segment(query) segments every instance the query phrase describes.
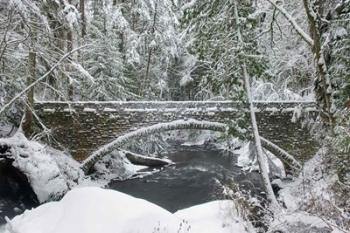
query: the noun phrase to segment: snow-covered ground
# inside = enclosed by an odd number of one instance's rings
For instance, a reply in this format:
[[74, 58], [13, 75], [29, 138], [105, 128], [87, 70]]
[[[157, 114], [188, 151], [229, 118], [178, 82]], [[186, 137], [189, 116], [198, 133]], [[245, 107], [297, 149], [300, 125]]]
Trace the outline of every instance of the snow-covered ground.
[[[279, 200], [284, 203], [285, 207], [284, 211], [276, 215], [274, 220], [271, 224], [271, 229], [287, 232], [292, 229], [296, 232], [301, 232], [306, 229], [309, 232], [330, 232], [334, 233], [343, 232], [349, 232], [350, 222], [350, 215], [348, 211], [340, 206], [341, 197], [347, 194], [338, 195], [333, 191], [337, 184], [337, 174], [327, 171], [326, 167], [325, 158], [331, 154], [324, 148], [321, 148], [317, 154], [310, 160], [305, 163], [302, 171], [299, 176], [292, 181], [287, 182], [277, 181], [274, 182], [282, 188], [279, 192]], [[347, 198], [346, 202], [345, 206], [349, 206], [349, 199]]]
[[200, 205], [195, 206], [185, 209], [178, 211], [174, 214], [179, 218], [184, 219], [191, 225], [191, 232], [216, 233], [235, 233], [233, 232], [242, 233], [249, 232], [253, 233], [255, 231], [249, 222], [245, 221], [240, 217], [238, 212], [238, 208], [232, 200], [224, 200], [222, 201], [216, 201], [210, 202]]
[[11, 220], [6, 226], [5, 233], [12, 233], [16, 232], [25, 233], [75, 233], [79, 232], [90, 233], [136, 233], [140, 232], [147, 233], [178, 233], [182, 232], [203, 233], [230, 233], [234, 232], [245, 233], [253, 233], [254, 231], [246, 221], [239, 217], [237, 210], [233, 201], [218, 201], [212, 202], [182, 210], [172, 214], [158, 206], [147, 201], [130, 196], [116, 191], [90, 187], [91, 188], [77, 188], [67, 193], [61, 201], [46, 203], [33, 210], [29, 210]]

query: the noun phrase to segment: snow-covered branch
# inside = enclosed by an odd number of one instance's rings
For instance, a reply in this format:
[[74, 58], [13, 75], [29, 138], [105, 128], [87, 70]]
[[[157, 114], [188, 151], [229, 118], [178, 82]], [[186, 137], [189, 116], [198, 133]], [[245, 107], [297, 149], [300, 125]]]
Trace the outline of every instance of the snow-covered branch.
[[72, 54], [78, 51], [83, 48], [87, 47], [87, 45], [84, 45], [73, 50], [64, 55], [55, 65], [51, 67], [51, 69], [42, 76], [34, 81], [23, 90], [19, 93], [6, 104], [2, 107], [0, 111], [0, 115], [18, 99], [32, 88], [39, 83], [49, 76], [60, 64]]
[[193, 8], [197, 1], [198, 0], [191, 0], [190, 2], [186, 3], [181, 7], [181, 11], [184, 11], [190, 8]]
[[312, 38], [301, 28], [292, 15], [289, 14], [283, 7], [278, 4], [273, 0], [266, 0], [272, 5], [280, 12], [281, 12], [284, 17], [286, 18], [296, 31], [302, 38], [305, 42], [306, 42], [311, 46], [313, 46], [314, 42]]
[[105, 145], [93, 153], [83, 162], [81, 166], [84, 172], [88, 172], [93, 165], [100, 159], [107, 154], [119, 148], [128, 142], [132, 139], [139, 138], [147, 135], [161, 132], [166, 131], [186, 129], [211, 130], [213, 131], [226, 132], [227, 128], [227, 125], [223, 123], [212, 122], [206, 121], [200, 121], [192, 119], [187, 120], [179, 120], [167, 123], [161, 123], [151, 126], [139, 129], [131, 132], [119, 137], [110, 143]]

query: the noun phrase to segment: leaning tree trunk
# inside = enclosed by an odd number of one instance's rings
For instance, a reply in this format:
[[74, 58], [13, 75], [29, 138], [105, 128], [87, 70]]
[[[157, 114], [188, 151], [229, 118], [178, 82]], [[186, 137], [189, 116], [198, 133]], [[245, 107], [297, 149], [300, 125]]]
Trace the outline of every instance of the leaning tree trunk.
[[256, 115], [254, 111], [254, 106], [252, 101], [251, 92], [250, 81], [245, 62], [244, 61], [242, 67], [244, 79], [246, 91], [248, 98], [250, 115], [251, 119], [251, 123], [253, 131], [255, 143], [255, 145], [257, 152], [257, 157], [260, 170], [266, 191], [267, 195], [267, 198], [270, 202], [271, 208], [274, 210], [279, 209], [279, 205], [275, 195], [272, 188], [268, 173], [268, 169], [267, 158], [263, 151], [261, 143], [261, 139], [259, 134], [258, 127], [256, 119]]
[[[253, 130], [255, 145], [257, 152], [257, 157], [260, 170], [264, 184], [265, 189], [267, 194], [267, 199], [269, 200], [271, 209], [274, 210], [280, 209], [278, 202], [274, 193], [271, 185], [268, 173], [268, 168], [267, 159], [263, 151], [261, 143], [261, 139], [259, 134], [258, 127], [254, 110], [254, 106], [252, 100], [251, 89], [250, 84], [249, 75], [247, 71], [246, 63], [247, 62], [243, 61], [242, 66], [243, 76], [245, 85], [246, 93], [248, 98], [250, 115], [251, 119], [251, 125]], [[238, 10], [236, 1], [233, 1], [234, 5], [234, 11], [237, 28], [237, 36], [239, 44], [244, 45], [244, 43], [240, 29], [240, 23]]]

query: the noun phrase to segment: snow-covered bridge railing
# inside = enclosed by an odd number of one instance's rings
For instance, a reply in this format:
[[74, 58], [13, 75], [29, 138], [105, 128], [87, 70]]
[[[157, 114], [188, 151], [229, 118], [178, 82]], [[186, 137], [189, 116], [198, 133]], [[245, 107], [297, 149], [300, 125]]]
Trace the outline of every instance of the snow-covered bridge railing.
[[[46, 126], [52, 129], [53, 135], [59, 143], [68, 148], [75, 158], [80, 161], [84, 160], [96, 150], [102, 146], [112, 141], [117, 137], [140, 128], [162, 123], [171, 122], [177, 120], [195, 119], [201, 121], [228, 123], [233, 119], [248, 113], [248, 108], [236, 102], [226, 101], [208, 101], [198, 102], [194, 101], [178, 102], [149, 102], [143, 101], [137, 102], [132, 101], [130, 102], [36, 102], [35, 107], [37, 113], [41, 118]], [[295, 116], [299, 116], [301, 112], [308, 114], [312, 114], [316, 112], [315, 103], [305, 102], [298, 103], [294, 102], [255, 102], [259, 127], [262, 136], [295, 155], [309, 156], [316, 151], [316, 145], [307, 129], [302, 127], [301, 121], [292, 121]]]

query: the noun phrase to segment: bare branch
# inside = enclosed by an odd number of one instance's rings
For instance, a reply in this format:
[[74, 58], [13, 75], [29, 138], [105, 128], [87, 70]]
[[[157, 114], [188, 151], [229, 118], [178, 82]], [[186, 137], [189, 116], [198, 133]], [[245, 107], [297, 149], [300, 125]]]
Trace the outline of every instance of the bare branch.
[[281, 6], [274, 2], [274, 0], [267, 0], [270, 4], [274, 6], [278, 11], [282, 13], [282, 14], [289, 22], [301, 37], [301, 38], [311, 46], [313, 46], [314, 42], [312, 38], [302, 29], [291, 15]]

